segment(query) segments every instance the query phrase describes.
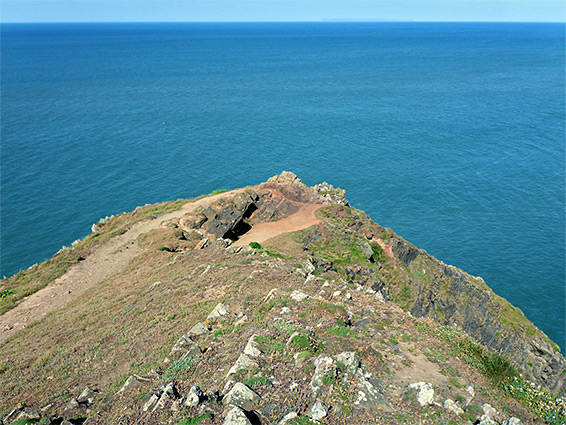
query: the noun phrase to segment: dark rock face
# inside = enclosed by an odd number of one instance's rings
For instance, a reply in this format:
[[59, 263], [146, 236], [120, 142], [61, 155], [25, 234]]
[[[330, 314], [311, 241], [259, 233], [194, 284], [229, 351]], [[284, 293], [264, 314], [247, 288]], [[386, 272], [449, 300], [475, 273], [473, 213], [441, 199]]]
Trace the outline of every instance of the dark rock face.
[[257, 209], [255, 202], [259, 198], [254, 190], [249, 190], [236, 196], [232, 202], [215, 216], [210, 222], [208, 226], [208, 232], [218, 238], [227, 238], [232, 239], [236, 238], [238, 234], [243, 234], [246, 230], [246, 226], [243, 220], [251, 215], [251, 213]]
[[430, 317], [444, 325], [456, 324], [469, 334], [491, 350], [507, 357], [526, 378], [545, 386], [558, 393], [566, 393], [566, 361], [562, 355], [554, 349], [549, 339], [525, 318], [521, 311], [493, 293], [481, 278], [476, 278], [454, 267], [446, 265], [400, 238], [392, 242], [392, 248], [395, 256], [411, 269], [411, 262], [429, 264], [427, 278], [411, 273], [411, 285], [417, 289], [416, 299], [410, 309], [412, 314], [417, 317]]

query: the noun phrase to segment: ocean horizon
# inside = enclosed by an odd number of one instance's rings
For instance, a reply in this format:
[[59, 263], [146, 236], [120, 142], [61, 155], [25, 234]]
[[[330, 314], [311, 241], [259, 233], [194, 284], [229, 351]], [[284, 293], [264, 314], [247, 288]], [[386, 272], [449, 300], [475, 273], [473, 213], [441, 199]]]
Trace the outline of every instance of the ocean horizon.
[[235, 23], [1, 23], [1, 275], [8, 276], [51, 257], [59, 248], [87, 235], [97, 219], [142, 205], [256, 184], [284, 170], [295, 172], [308, 186], [325, 181], [344, 189], [352, 206], [365, 211], [374, 220], [444, 262], [481, 277], [499, 295], [510, 301], [562, 348], [566, 350], [565, 52], [565, 29], [562, 23], [360, 22], [319, 22]]

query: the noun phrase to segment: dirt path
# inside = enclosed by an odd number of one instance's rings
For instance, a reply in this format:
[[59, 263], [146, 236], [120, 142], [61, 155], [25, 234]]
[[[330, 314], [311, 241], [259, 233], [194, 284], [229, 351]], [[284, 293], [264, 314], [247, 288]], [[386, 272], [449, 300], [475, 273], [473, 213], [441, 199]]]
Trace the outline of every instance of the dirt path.
[[141, 249], [136, 243], [137, 238], [141, 235], [159, 227], [162, 222], [181, 217], [199, 207], [205, 207], [223, 198], [231, 197], [243, 190], [240, 189], [207, 197], [184, 205], [181, 210], [160, 216], [156, 220], [142, 221], [135, 224], [124, 234], [113, 238], [98, 248], [83, 261], [71, 267], [68, 272], [41, 290], [31, 295], [18, 305], [0, 317], [0, 344], [33, 321], [40, 319], [47, 314], [60, 308], [81, 295], [88, 289], [110, 276], [124, 269], [135, 257], [141, 253]]
[[295, 231], [307, 228], [320, 222], [320, 221], [315, 215], [315, 211], [322, 207], [322, 204], [301, 204], [300, 208], [297, 212], [286, 218], [273, 222], [259, 223], [255, 225], [245, 234], [238, 239], [233, 245], [236, 246], [243, 246], [247, 245], [251, 242], [256, 242], [261, 243], [267, 240], [283, 233]]

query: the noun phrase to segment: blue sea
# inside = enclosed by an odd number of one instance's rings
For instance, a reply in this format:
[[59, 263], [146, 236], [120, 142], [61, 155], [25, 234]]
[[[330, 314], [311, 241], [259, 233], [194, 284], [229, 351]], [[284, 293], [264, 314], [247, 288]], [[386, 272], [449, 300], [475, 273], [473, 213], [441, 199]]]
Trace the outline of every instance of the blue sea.
[[377, 221], [443, 261], [483, 277], [494, 291], [522, 309], [529, 318], [565, 350], [565, 28], [563, 24], [445, 23], [143, 23], [137, 24], [5, 24], [1, 26], [1, 274], [7, 276], [52, 256], [59, 248], [89, 234], [92, 223], [101, 217], [134, 209], [138, 205], [195, 196], [212, 191], [256, 184], [284, 170], [294, 171], [308, 186], [324, 181], [346, 189], [349, 201]]

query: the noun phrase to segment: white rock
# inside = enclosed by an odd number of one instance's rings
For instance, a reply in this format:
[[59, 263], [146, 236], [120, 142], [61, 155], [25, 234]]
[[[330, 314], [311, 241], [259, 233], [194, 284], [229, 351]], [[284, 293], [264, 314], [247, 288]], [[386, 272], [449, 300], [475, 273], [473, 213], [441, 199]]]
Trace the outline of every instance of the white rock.
[[258, 349], [257, 344], [255, 340], [256, 335], [252, 335], [249, 339], [245, 348], [243, 352], [247, 355], [251, 357], [257, 357], [261, 355], [262, 354], [260, 350]]
[[463, 409], [454, 402], [454, 401], [450, 399], [446, 399], [444, 403], [444, 408], [456, 414], [457, 415], [464, 413]]
[[240, 370], [248, 370], [252, 368], [253, 367], [257, 367], [258, 365], [256, 362], [251, 359], [245, 354], [242, 353], [239, 357], [236, 362], [229, 371], [227, 375], [228, 377], [232, 374], [236, 373]]
[[502, 423], [501, 425], [522, 425], [522, 423], [520, 419], [513, 417], [511, 417]]
[[320, 421], [318, 420], [322, 419], [328, 415], [328, 409], [325, 404], [319, 401], [316, 401], [307, 411], [306, 413], [308, 417], [315, 421]]
[[152, 394], [152, 395], [149, 399], [143, 406], [142, 409], [145, 413], [146, 412], [160, 399], [154, 394]]
[[290, 420], [298, 417], [298, 414], [295, 412], [290, 412], [283, 417], [278, 424], [279, 425], [283, 425], [287, 424]]
[[245, 414], [243, 410], [237, 407], [233, 407], [228, 413], [222, 425], [252, 425], [252, 424]]
[[193, 385], [190, 389], [184, 402], [185, 407], [194, 407], [198, 405], [203, 395], [202, 391], [198, 385]]
[[196, 336], [205, 334], [210, 332], [210, 329], [205, 326], [205, 325], [201, 323], [198, 323], [195, 325], [189, 330], [188, 335], [191, 336]]
[[207, 317], [207, 319], [211, 320], [215, 319], [220, 318], [229, 314], [230, 314], [230, 308], [221, 303], [219, 303], [211, 312]]
[[411, 389], [415, 389], [417, 392], [417, 400], [421, 406], [431, 405], [434, 401], [434, 391], [431, 383], [419, 382], [418, 383], [414, 383], [408, 386]]
[[232, 405], [240, 407], [246, 411], [250, 411], [261, 401], [261, 397], [255, 392], [245, 385], [241, 383], [236, 383], [228, 393], [223, 397], [222, 402], [223, 405]]
[[311, 297], [299, 291], [295, 290], [292, 293], [291, 291], [290, 297], [294, 300], [298, 302], [302, 301]]
[[283, 307], [280, 312], [280, 315], [289, 315], [293, 314], [292, 310], [291, 309], [287, 307]]

